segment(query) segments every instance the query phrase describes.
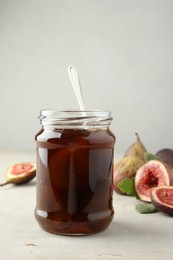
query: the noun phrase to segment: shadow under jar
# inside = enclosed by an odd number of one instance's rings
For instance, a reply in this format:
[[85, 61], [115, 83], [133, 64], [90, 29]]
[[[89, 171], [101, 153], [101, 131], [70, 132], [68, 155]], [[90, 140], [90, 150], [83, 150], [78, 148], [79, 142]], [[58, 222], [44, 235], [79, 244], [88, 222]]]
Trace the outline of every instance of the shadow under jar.
[[40, 118], [42, 129], [36, 134], [37, 158], [36, 187], [36, 203], [35, 216], [38, 222], [43, 229], [52, 233], [66, 235], [84, 235], [96, 233], [105, 230], [112, 221], [114, 213], [112, 197], [113, 193], [112, 180], [115, 137], [112, 133], [109, 128], [112, 119], [110, 111], [98, 110], [76, 111], [62, 111], [42, 110], [40, 113]]

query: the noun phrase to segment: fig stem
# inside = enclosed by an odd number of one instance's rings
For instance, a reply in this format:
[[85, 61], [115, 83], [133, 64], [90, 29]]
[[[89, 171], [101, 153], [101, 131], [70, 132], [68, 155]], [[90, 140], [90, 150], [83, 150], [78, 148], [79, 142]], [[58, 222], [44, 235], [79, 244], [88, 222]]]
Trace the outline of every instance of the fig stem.
[[0, 184], [0, 187], [2, 187], [6, 185], [12, 183], [10, 181], [6, 181], [6, 182]]
[[137, 133], [135, 133], [136, 136], [138, 141], [140, 141], [139, 134]]

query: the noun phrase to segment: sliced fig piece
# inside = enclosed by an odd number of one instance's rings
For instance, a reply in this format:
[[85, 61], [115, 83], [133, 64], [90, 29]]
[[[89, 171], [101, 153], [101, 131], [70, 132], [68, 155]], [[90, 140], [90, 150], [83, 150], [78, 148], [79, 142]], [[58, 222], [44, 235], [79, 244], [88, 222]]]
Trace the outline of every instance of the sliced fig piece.
[[6, 176], [7, 181], [4, 183], [0, 184], [0, 186], [4, 186], [7, 184], [13, 183], [14, 184], [23, 184], [28, 182], [33, 179], [36, 175], [36, 167], [35, 163], [25, 162], [21, 162], [23, 163], [17, 163], [12, 165], [7, 169]]
[[153, 204], [158, 210], [162, 212], [173, 216], [173, 186], [160, 186], [152, 189], [151, 196], [151, 200]]
[[157, 156], [161, 158], [163, 162], [167, 164], [170, 168], [171, 169], [173, 169], [173, 149], [172, 149], [167, 148], [163, 149], [157, 152], [156, 155]]
[[135, 188], [139, 198], [144, 201], [151, 202], [151, 192], [154, 187], [166, 185], [166, 186], [170, 185], [170, 178], [167, 169], [164, 164], [156, 160], [151, 160], [149, 161], [141, 167], [138, 170], [135, 177]]

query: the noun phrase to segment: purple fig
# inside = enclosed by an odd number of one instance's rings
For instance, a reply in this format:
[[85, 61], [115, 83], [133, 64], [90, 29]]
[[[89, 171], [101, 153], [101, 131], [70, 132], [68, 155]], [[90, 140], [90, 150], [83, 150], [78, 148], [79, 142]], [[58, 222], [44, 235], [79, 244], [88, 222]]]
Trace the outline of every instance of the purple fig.
[[168, 148], [164, 148], [166, 149], [163, 149], [157, 152], [156, 155], [156, 156], [160, 157], [162, 161], [168, 165], [172, 170], [173, 168], [173, 150]]

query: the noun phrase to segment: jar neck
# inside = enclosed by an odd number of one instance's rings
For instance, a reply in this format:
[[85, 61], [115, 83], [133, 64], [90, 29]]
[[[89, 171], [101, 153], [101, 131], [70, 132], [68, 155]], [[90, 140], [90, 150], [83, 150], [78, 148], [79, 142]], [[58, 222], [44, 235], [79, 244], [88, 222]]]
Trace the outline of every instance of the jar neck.
[[45, 110], [41, 110], [40, 113], [40, 117], [39, 115], [40, 122], [44, 129], [45, 128], [69, 128], [74, 129], [72, 128], [78, 129], [99, 128], [108, 128], [112, 121], [111, 112], [107, 110], [96, 110], [76, 111], [63, 111]]

